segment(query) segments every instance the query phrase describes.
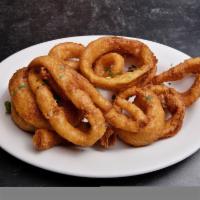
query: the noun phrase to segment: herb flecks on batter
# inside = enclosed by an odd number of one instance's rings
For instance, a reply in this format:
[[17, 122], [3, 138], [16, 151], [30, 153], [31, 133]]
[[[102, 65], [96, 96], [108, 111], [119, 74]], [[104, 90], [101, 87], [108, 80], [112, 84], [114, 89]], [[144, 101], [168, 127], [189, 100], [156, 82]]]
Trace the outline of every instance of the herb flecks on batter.
[[26, 88], [27, 86], [27, 84], [25, 83], [20, 83], [18, 87], [18, 89]]
[[59, 68], [60, 70], [64, 70], [65, 68], [62, 64]]
[[109, 77], [114, 77], [116, 75], [114, 74], [113, 73], [110, 67], [106, 67], [105, 66], [104, 71], [107, 72]]
[[11, 95], [14, 96], [17, 94], [18, 90], [20, 90], [27, 87], [27, 84], [22, 82], [23, 83], [20, 83], [16, 89], [11, 92]]
[[151, 101], [153, 97], [151, 95], [147, 95], [146, 97], [145, 95], [145, 99], [148, 101]]
[[60, 74], [59, 76], [59, 80], [60, 79], [64, 78], [64, 74]]
[[12, 96], [15, 96], [17, 92], [16, 88], [15, 91], [14, 89], [11, 93]]
[[9, 101], [5, 101], [4, 104], [6, 112], [6, 114], [10, 114], [11, 112], [11, 102]]

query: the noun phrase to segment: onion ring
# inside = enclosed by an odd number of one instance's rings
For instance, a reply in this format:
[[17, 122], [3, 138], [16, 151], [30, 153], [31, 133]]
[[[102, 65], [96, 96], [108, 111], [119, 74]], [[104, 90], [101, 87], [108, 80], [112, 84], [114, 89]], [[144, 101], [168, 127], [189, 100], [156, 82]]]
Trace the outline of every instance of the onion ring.
[[[146, 131], [145, 128], [141, 128], [137, 133], [133, 134], [132, 132], [128, 131], [121, 130], [117, 130], [118, 135], [120, 139], [127, 143], [137, 147], [140, 146], [148, 145], [157, 140], [165, 138], [174, 136], [180, 129], [182, 125], [184, 117], [185, 111], [185, 106], [182, 101], [179, 95], [174, 89], [166, 87], [167, 86], [154, 85], [156, 86], [146, 86], [145, 89], [150, 90], [160, 97], [162, 104], [163, 108], [168, 108], [168, 109], [172, 114], [172, 115], [169, 119], [165, 119], [163, 127], [156, 131], [155, 129], [151, 127], [150, 131], [147, 129], [148, 125], [148, 123], [146, 127]], [[140, 96], [137, 96], [134, 102], [136, 105], [141, 107], [144, 106], [144, 102], [140, 101], [142, 100]], [[159, 117], [163, 116], [157, 112], [157, 116]]]
[[[151, 90], [144, 89], [140, 89], [135, 87], [132, 87], [119, 94], [117, 98], [116, 99], [120, 97], [124, 100], [131, 96], [136, 95], [136, 98], [139, 100], [140, 104], [135, 104], [135, 100], [132, 105], [129, 101], [128, 104], [131, 105], [129, 106], [134, 105], [143, 112], [146, 117], [147, 121], [143, 126], [137, 126], [137, 129], [132, 129], [130, 125], [126, 124], [126, 126], [122, 125], [115, 127], [116, 124], [114, 124], [112, 118], [107, 120], [116, 128], [118, 128], [117, 133], [120, 139], [126, 143], [127, 143], [134, 146], [142, 146], [147, 145], [152, 143], [158, 139], [162, 136], [162, 130], [164, 126], [164, 118], [165, 114], [159, 99]], [[117, 123], [126, 123], [120, 119]], [[137, 112], [135, 118], [139, 116], [140, 117]], [[128, 126], [130, 127], [125, 127]]]
[[50, 87], [54, 94], [54, 96], [58, 104], [64, 108], [64, 111], [66, 116], [70, 123], [74, 125], [74, 126], [78, 125], [81, 121], [83, 117], [83, 113], [75, 107], [72, 103], [64, 94], [62, 90], [57, 84], [45, 68], [41, 68], [40, 75], [42, 79], [43, 80], [44, 80], [46, 84]]
[[154, 93], [162, 98], [162, 104], [163, 108], [168, 110], [172, 115], [171, 117], [166, 120], [165, 119], [165, 124], [163, 130], [162, 129], [163, 136], [160, 138], [164, 138], [173, 136], [179, 131], [182, 126], [183, 121], [185, 114], [185, 106], [177, 91], [172, 88], [169, 88], [165, 86], [157, 85], [153, 85], [151, 86], [147, 86], [147, 88], [148, 88], [154, 92]]
[[[158, 123], [158, 128], [159, 126], [159, 120], [157, 119], [157, 115], [161, 115], [160, 116], [160, 124], [162, 124], [162, 116], [164, 113], [162, 109], [161, 110], [161, 105], [156, 95], [150, 91], [141, 89], [136, 87], [132, 87], [120, 93], [116, 98], [114, 102], [113, 107], [110, 111], [105, 114], [105, 117], [110, 124], [115, 128], [120, 129], [134, 133], [138, 132], [140, 129], [146, 126], [152, 121], [156, 121], [156, 126]], [[135, 96], [133, 95], [140, 96], [144, 105], [145, 109], [141, 108], [140, 108], [136, 105], [133, 103], [127, 101], [126, 99], [131, 96]], [[125, 115], [126, 114], [121, 113], [121, 109], [123, 109], [127, 111], [131, 116], [130, 117]], [[152, 98], [150, 99], [150, 101], [148, 97]], [[148, 115], [145, 114], [146, 112]], [[157, 110], [157, 112], [154, 111]], [[155, 113], [157, 114], [156, 116]]]
[[[86, 48], [81, 44], [70, 42], [61, 43], [53, 47], [49, 52], [47, 56], [38, 57], [31, 61], [28, 66], [17, 71], [11, 78], [9, 82], [9, 91], [11, 98], [11, 104], [7, 100], [5, 103], [6, 113], [11, 113], [11, 118], [18, 127], [25, 131], [34, 132], [33, 139], [33, 146], [38, 150], [44, 150], [59, 145], [70, 143], [84, 147], [88, 147], [97, 144], [104, 148], [108, 148], [115, 143], [117, 137], [124, 142], [136, 147], [148, 145], [158, 140], [174, 136], [178, 133], [182, 126], [185, 114], [185, 109], [195, 102], [200, 97], [200, 57], [189, 59], [156, 76], [157, 66], [157, 60], [152, 51], [142, 42], [119, 37], [114, 37], [103, 37], [89, 43]], [[162, 84], [166, 81], [174, 81], [182, 79], [189, 74], [195, 75], [195, 80], [192, 86], [184, 92], [179, 92]], [[107, 100], [98, 92], [98, 88], [112, 90]], [[106, 91], [101, 90], [103, 94]]]
[[[82, 146], [91, 146], [98, 140], [102, 137], [106, 130], [105, 121], [103, 116], [100, 110], [95, 106], [87, 92], [86, 88], [91, 89], [92, 85], [89, 88], [88, 85], [82, 85], [84, 84], [83, 80], [89, 84], [89, 82], [76, 72], [69, 68], [63, 67], [63, 64], [49, 56], [44, 56], [34, 59], [29, 65], [29, 77], [28, 75], [29, 84], [35, 96], [39, 107], [45, 117], [49, 122], [55, 131], [62, 137], [75, 144]], [[66, 117], [62, 107], [59, 107], [53, 97], [52, 93], [47, 85], [45, 85], [40, 77], [38, 71], [43, 67], [48, 70], [52, 77], [60, 88], [62, 88], [63, 92], [67, 97], [78, 109], [82, 110], [89, 122], [91, 126], [88, 132], [83, 132], [71, 124]], [[96, 101], [99, 102], [99, 100]]]
[[[153, 54], [147, 46], [141, 42], [135, 40], [131, 40], [118, 37], [103, 37], [92, 42], [87, 46], [81, 57], [80, 62], [80, 69], [83, 75], [88, 78], [91, 83], [98, 87], [114, 90], [117, 90], [122, 88], [127, 87], [132, 83], [138, 78], [146, 73], [150, 70], [155, 66], [156, 62], [155, 58]], [[114, 77], [101, 77], [96, 74], [93, 70], [93, 65], [97, 59], [101, 56], [105, 54], [113, 51], [118, 52], [124, 54], [124, 53], [129, 54], [135, 57], [139, 57], [142, 61], [143, 65], [132, 72], [126, 72], [122, 74], [118, 75]]]
[[94, 67], [94, 72], [99, 76], [104, 77], [108, 77], [112, 75], [113, 76], [120, 74], [123, 72], [124, 63], [124, 59], [120, 54], [114, 53], [109, 53], [100, 57], [100, 59], [98, 59]]
[[[43, 116], [39, 109], [35, 100], [34, 95], [30, 89], [27, 79], [27, 68], [23, 68], [14, 73], [14, 74], [10, 80], [9, 83], [9, 90], [13, 107], [14, 107], [13, 111], [16, 111], [19, 117], [23, 119], [23, 121], [32, 126], [36, 128], [45, 128], [50, 129], [50, 126], [48, 122]], [[16, 119], [16, 117], [13, 118]]]
[[153, 79], [153, 83], [155, 84], [159, 84], [168, 81], [174, 81], [183, 79], [183, 78], [189, 74], [195, 74], [196, 78], [192, 86], [186, 91], [182, 93], [178, 93], [181, 95], [183, 101], [186, 106], [187, 107], [191, 105], [199, 98], [200, 94], [200, 57], [196, 57], [198, 58], [193, 58], [186, 60], [182, 63], [181, 63], [158, 75]]
[[76, 70], [80, 69], [79, 68], [79, 59], [83, 52], [85, 48], [82, 44], [75, 43], [71, 42], [64, 42], [66, 43], [61, 43], [55, 46], [50, 50], [48, 55], [49, 55], [57, 59], [61, 62], [66, 66], [68, 66]]
[[[37, 142], [36, 149], [47, 149], [53, 147], [53, 143], [55, 145], [58, 143], [52, 139], [57, 138], [60, 136], [50, 136], [53, 134], [57, 134], [52, 132], [52, 128], [48, 122], [43, 116], [38, 107], [33, 94], [29, 86], [27, 79], [28, 73], [26, 68], [22, 68], [15, 73], [12, 77], [9, 83], [9, 88], [11, 96], [12, 103], [11, 116], [16, 125], [20, 128], [25, 131], [31, 132], [35, 132], [35, 135], [37, 135], [37, 140], [40, 140], [40, 142]], [[81, 118], [80, 120], [81, 115], [77, 111], [71, 102], [67, 101], [60, 102], [63, 106], [65, 115], [68, 119], [73, 125], [79, 125]], [[40, 134], [42, 136], [39, 136], [39, 132]], [[17, 109], [19, 112], [18, 114]], [[48, 140], [48, 145], [47, 143]]]

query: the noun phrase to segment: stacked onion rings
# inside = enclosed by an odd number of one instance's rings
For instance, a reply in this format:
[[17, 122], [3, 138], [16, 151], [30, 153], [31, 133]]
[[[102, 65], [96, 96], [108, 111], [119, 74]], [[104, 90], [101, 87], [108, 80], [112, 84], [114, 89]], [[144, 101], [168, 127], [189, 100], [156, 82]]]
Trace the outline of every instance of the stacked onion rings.
[[[155, 57], [151, 51], [146, 45], [141, 42], [134, 40], [125, 39], [118, 37], [105, 37], [96, 40], [90, 43], [86, 48], [81, 57], [80, 64], [80, 69], [82, 74], [93, 84], [98, 87], [101, 87], [106, 89], [117, 90], [128, 87], [134, 84], [137, 79], [142, 76], [153, 70], [156, 66], [156, 61]], [[130, 54], [133, 58], [140, 59], [142, 65], [138, 67], [133, 71], [129, 72], [125, 72], [123, 69], [123, 63], [122, 58], [118, 58], [116, 54], [108, 57], [109, 56], [104, 55], [113, 51], [122, 54]], [[97, 60], [97, 65], [107, 62], [108, 66], [103, 66], [105, 67], [104, 71], [108, 70], [111, 74], [107, 77], [97, 75], [97, 70], [99, 67], [96, 66], [97, 69], [93, 72], [93, 66]], [[121, 61], [116, 67], [117, 59]]]
[[[29, 132], [33, 132], [33, 144], [36, 149], [43, 150], [51, 148], [58, 145], [75, 145], [86, 147], [97, 145], [107, 148], [114, 145], [117, 137], [122, 141], [132, 146], [138, 147], [148, 145], [158, 140], [174, 136], [181, 129], [183, 122], [186, 108], [193, 104], [200, 97], [200, 58], [191, 58], [156, 76], [157, 65], [156, 67], [157, 60], [155, 56], [148, 46], [137, 40], [132, 40], [120, 37], [103, 37], [91, 42], [85, 47], [81, 44], [70, 42], [61, 43], [53, 47], [49, 52], [47, 56], [40, 56], [31, 61], [27, 67], [22, 68], [15, 72], [9, 82], [9, 90], [11, 98], [11, 116], [16, 125], [23, 130]], [[182, 79], [189, 74], [193, 74], [196, 78], [190, 89], [183, 93], [181, 93], [172, 88], [168, 87], [162, 84], [167, 81], [174, 81]], [[112, 100], [103, 97], [99, 91], [99, 87], [113, 94]], [[131, 65], [127, 66], [128, 60], [131, 60]]]

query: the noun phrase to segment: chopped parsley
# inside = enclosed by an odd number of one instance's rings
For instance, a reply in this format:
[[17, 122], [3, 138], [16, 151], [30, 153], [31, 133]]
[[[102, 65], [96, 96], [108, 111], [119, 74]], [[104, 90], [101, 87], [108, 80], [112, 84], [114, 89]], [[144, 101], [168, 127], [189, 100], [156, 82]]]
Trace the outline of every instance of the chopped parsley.
[[26, 83], [20, 83], [20, 86], [19, 84], [18, 89], [26, 88], [27, 87]]
[[111, 70], [110, 67], [104, 67], [104, 71], [107, 72]]
[[59, 77], [61, 80], [64, 76], [64, 74], [60, 74]]
[[18, 91], [19, 90], [27, 87], [27, 84], [25, 83], [20, 83], [17, 88], [14, 89], [11, 93], [12, 96], [15, 96]]
[[171, 85], [173, 83], [169, 82], [168, 81], [168, 85]]
[[5, 101], [4, 104], [6, 112], [6, 114], [10, 114], [11, 112], [11, 102], [9, 101]]
[[145, 96], [145, 97], [147, 101], [151, 101], [153, 97], [149, 95], [147, 96]]
[[104, 71], [107, 72], [109, 77], [114, 77], [114, 75], [110, 67], [106, 67], [105, 66]]
[[59, 68], [60, 70], [64, 70], [65, 68], [62, 64]]
[[17, 92], [17, 90], [16, 89], [10, 93], [12, 94], [10, 95], [15, 96]]
[[111, 77], [114, 77], [115, 76], [112, 72], [111, 70], [109, 73], [110, 78]]

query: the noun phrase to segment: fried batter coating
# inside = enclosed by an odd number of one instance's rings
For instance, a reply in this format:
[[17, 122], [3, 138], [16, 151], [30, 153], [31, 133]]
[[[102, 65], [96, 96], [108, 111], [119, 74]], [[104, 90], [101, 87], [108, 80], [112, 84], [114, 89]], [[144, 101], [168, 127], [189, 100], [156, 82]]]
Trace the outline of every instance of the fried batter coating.
[[[93, 86], [83, 77], [75, 71], [69, 68], [65, 68], [61, 63], [54, 59], [48, 56], [43, 57], [39, 57], [33, 60], [28, 67], [29, 69], [29, 75], [28, 80], [31, 88], [36, 98], [39, 107], [45, 117], [49, 122], [55, 131], [62, 137], [75, 144], [82, 146], [91, 146], [98, 140], [102, 137], [106, 130], [105, 121], [102, 112], [96, 107], [91, 98], [87, 89], [90, 84], [89, 90]], [[46, 68], [52, 77], [70, 101], [79, 109], [83, 111], [84, 115], [88, 120], [91, 126], [91, 127], [87, 133], [83, 132], [71, 124], [66, 117], [62, 107], [58, 106], [49, 87], [43, 84], [43, 82], [39, 75], [38, 70], [42, 67]], [[83, 83], [87, 83], [86, 87]], [[95, 90], [97, 94], [97, 92], [95, 88], [91, 90]], [[100, 96], [100, 93], [95, 95]], [[96, 101], [99, 102], [99, 99]]]
[[[88, 78], [91, 83], [98, 87], [104, 88], [106, 89], [117, 90], [128, 87], [134, 83], [134, 81], [146, 73], [155, 68], [156, 62], [155, 57], [151, 51], [146, 45], [141, 42], [134, 40], [127, 39], [118, 37], [104, 37], [99, 39], [98, 39], [89, 43], [82, 55], [80, 61], [80, 69], [82, 74], [87, 78]], [[137, 68], [131, 72], [124, 72], [115, 76], [106, 77], [98, 76], [93, 70], [93, 66], [97, 59], [105, 54], [109, 53], [111, 52], [115, 52], [123, 54], [128, 54], [138, 58], [142, 61], [143, 65]]]
[[49, 149], [53, 147], [61, 144], [64, 143], [64, 139], [59, 136], [58, 134], [52, 131], [50, 131], [46, 129], [37, 129], [33, 137], [33, 144], [35, 148], [35, 149], [40, 150], [45, 150]]
[[97, 61], [94, 67], [94, 71], [98, 76], [105, 77], [115, 76], [122, 73], [123, 72], [124, 64], [124, 59], [120, 54], [114, 53], [109, 53], [100, 57]]
[[49, 55], [57, 59], [65, 65], [65, 66], [70, 67], [76, 70], [80, 69], [79, 68], [79, 60], [82, 54], [85, 49], [85, 47], [81, 44], [76, 43], [72, 42], [64, 42], [66, 43], [61, 43], [55, 46], [49, 51]]
[[113, 127], [109, 126], [106, 130], [106, 131], [102, 138], [100, 138], [99, 143], [102, 147], [107, 148], [105, 149], [109, 148], [109, 147], [114, 145], [116, 141], [116, 135], [115, 131]]
[[36, 128], [45, 128], [50, 129], [50, 126], [48, 122], [43, 116], [41, 112], [38, 107], [34, 97], [34, 95], [31, 90], [27, 81], [27, 68], [22, 68], [15, 72], [9, 82], [9, 90], [11, 98], [12, 104], [18, 115], [27, 123]]
[[196, 78], [192, 86], [186, 91], [180, 94], [185, 105], [188, 107], [191, 105], [199, 98], [200, 94], [200, 57], [195, 57], [197, 58], [191, 58], [183, 62], [158, 75], [153, 79], [153, 83], [156, 84], [160, 84], [167, 81], [175, 81], [183, 79], [184, 77], [189, 75], [190, 74], [194, 74]]
[[[9, 82], [9, 91], [11, 98], [11, 116], [16, 125], [20, 128], [25, 131], [34, 133], [33, 138], [33, 146], [38, 150], [45, 150], [55, 146], [69, 143], [83, 147], [87, 147], [97, 144], [106, 149], [115, 144], [117, 136], [122, 141], [132, 146], [137, 147], [148, 145], [158, 140], [174, 136], [178, 133], [182, 126], [185, 114], [185, 109], [194, 103], [200, 97], [200, 57], [189, 59], [156, 76], [157, 68], [157, 59], [147, 45], [137, 40], [132, 40], [120, 37], [103, 37], [89, 43], [86, 48], [81, 44], [70, 42], [61, 43], [53, 47], [49, 52], [47, 56], [38, 57], [31, 61], [29, 65], [16, 71], [11, 78]], [[186, 91], [182, 93], [163, 85], [164, 82], [180, 80], [190, 74], [195, 75], [195, 80], [192, 86]], [[111, 101], [106, 99], [98, 92], [98, 88], [112, 90], [114, 97]], [[130, 68], [126, 66], [131, 64]]]
[[25, 131], [32, 132], [34, 132], [35, 131], [35, 127], [29, 124], [23, 120], [24, 119], [20, 117], [17, 113], [14, 106], [12, 104], [11, 111], [11, 115], [12, 119], [19, 128]]
[[148, 86], [146, 87], [153, 91], [156, 95], [160, 96], [163, 100], [162, 103], [163, 109], [167, 110], [171, 113], [171, 117], [165, 120], [165, 124], [163, 129], [162, 131], [163, 135], [162, 138], [170, 137], [173, 136], [178, 133], [178, 132], [182, 126], [184, 117], [185, 115], [185, 106], [180, 96], [177, 91], [171, 88], [165, 87], [167, 86], [155, 85], [151, 85], [153, 86]]
[[[136, 146], [142, 146], [150, 144], [158, 139], [162, 136], [162, 130], [164, 126], [164, 120], [165, 115], [160, 101], [158, 97], [154, 93], [149, 90], [141, 89], [134, 87], [132, 87], [119, 94], [116, 98], [115, 103], [114, 101], [115, 109], [119, 107], [128, 111], [131, 115], [131, 117], [127, 117], [125, 114], [119, 113], [117, 117], [115, 117], [117, 112], [113, 112], [113, 109], [105, 115], [106, 119], [117, 129], [116, 131], [120, 139], [125, 142], [131, 145]], [[139, 98], [140, 104], [141, 106], [139, 107], [135, 104], [127, 101], [126, 98], [136, 95], [136, 98]], [[118, 99], [120, 99], [122, 103], [118, 104]]]

